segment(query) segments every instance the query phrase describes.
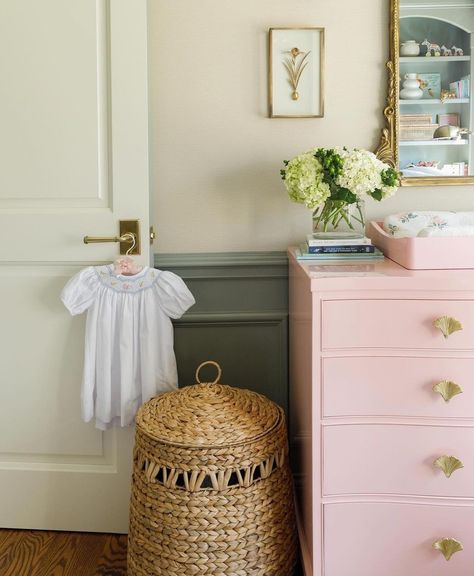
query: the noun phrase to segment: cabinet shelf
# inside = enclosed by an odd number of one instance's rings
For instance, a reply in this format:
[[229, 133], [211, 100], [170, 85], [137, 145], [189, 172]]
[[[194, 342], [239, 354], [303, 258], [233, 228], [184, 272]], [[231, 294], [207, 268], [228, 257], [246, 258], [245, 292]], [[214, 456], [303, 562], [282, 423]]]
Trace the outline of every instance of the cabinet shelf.
[[415, 99], [411, 100], [407, 99], [406, 100], [400, 99], [400, 106], [413, 105], [441, 105], [468, 104], [471, 100], [468, 98], [457, 98], [455, 99], [447, 99], [443, 102], [439, 99], [419, 99], [415, 100]]
[[[412, 164], [436, 162], [447, 169], [440, 171], [447, 177], [451, 169], [455, 173], [457, 164], [463, 164], [472, 170], [474, 165], [474, 137], [463, 134], [461, 139], [435, 139], [441, 132], [435, 131], [438, 126], [450, 124], [464, 127], [469, 130], [474, 130], [474, 112], [471, 105], [473, 92], [471, 80], [474, 76], [474, 51], [472, 47], [474, 40], [474, 10], [471, 2], [449, 2], [445, 0], [441, 2], [402, 0], [399, 9], [399, 39], [413, 39], [420, 44], [421, 52], [416, 56], [401, 56], [396, 59], [401, 90], [398, 95], [422, 95], [419, 99], [396, 98], [400, 124], [397, 135], [398, 161], [400, 167]], [[454, 45], [465, 51], [462, 56], [426, 56], [421, 43], [421, 38], [430, 38], [450, 49]], [[415, 170], [405, 176], [417, 186], [423, 179], [437, 183], [442, 174], [430, 176], [421, 170], [425, 177], [415, 177]], [[416, 87], [415, 77], [419, 79], [423, 94]], [[442, 13], [440, 7], [447, 8], [449, 3], [449, 9]], [[446, 98], [447, 95], [463, 96], [455, 98]]]
[[471, 61], [471, 55], [466, 55], [464, 56], [447, 56], [431, 57], [421, 56], [411, 57], [407, 56], [398, 58], [400, 63], [414, 62], [421, 63], [419, 62], [428, 63], [450, 62]]
[[460, 146], [468, 144], [468, 140], [464, 139], [456, 140], [440, 140], [407, 140], [399, 142], [400, 146]]

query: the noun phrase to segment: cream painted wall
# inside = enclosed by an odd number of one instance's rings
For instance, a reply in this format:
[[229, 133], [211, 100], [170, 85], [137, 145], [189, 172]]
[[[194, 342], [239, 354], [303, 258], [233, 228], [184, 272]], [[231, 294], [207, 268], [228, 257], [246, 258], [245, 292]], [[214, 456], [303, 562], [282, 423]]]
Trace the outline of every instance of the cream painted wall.
[[[375, 148], [378, 143], [385, 97], [388, 17], [388, 0], [199, 0], [149, 0], [151, 182], [158, 239], [155, 249], [160, 252], [188, 252], [280, 250], [300, 241], [311, 228], [311, 217], [308, 210], [289, 201], [279, 175], [282, 161], [311, 147], [342, 145]], [[267, 115], [267, 32], [269, 27], [294, 26], [318, 26], [326, 28], [326, 63], [325, 117], [321, 119], [270, 119]], [[383, 203], [372, 202], [366, 206], [368, 219], [404, 209], [474, 209], [474, 187], [401, 188], [396, 197]]]

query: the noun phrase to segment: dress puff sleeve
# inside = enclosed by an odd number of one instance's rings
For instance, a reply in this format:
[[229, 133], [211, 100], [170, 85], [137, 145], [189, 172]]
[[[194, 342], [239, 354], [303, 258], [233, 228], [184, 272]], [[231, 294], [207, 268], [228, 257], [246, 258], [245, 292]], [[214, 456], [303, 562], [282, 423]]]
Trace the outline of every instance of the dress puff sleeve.
[[174, 273], [167, 271], [162, 271], [157, 279], [155, 286], [156, 294], [159, 300], [160, 306], [167, 316], [174, 319], [178, 319], [195, 303], [195, 299], [182, 279]]
[[98, 281], [97, 275], [93, 267], [88, 267], [79, 272], [68, 281], [61, 293], [61, 299], [65, 306], [72, 315], [77, 315], [82, 313], [90, 307], [95, 299], [97, 293]]

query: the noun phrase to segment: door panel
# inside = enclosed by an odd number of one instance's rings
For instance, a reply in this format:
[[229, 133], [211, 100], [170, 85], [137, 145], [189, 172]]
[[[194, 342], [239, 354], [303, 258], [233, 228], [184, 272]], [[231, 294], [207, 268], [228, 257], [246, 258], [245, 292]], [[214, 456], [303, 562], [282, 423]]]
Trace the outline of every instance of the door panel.
[[107, 3], [90, 0], [74, 3], [52, 0], [34, 3], [30, 0], [11, 1], [0, 4], [0, 50], [2, 65], [0, 124], [9, 136], [0, 140], [0, 153], [10, 161], [3, 166], [0, 175], [0, 205], [26, 208], [80, 205], [91, 207], [106, 207], [108, 202], [107, 131], [108, 93], [107, 70]]
[[[0, 421], [0, 454], [31, 454], [44, 456], [59, 455], [100, 455], [102, 451], [102, 437], [92, 428], [84, 425], [80, 419], [80, 399], [78, 393], [80, 387], [82, 368], [82, 357], [78, 348], [84, 337], [84, 318], [71, 321], [59, 298], [60, 291], [75, 270], [71, 267], [66, 268], [29, 265], [26, 270], [6, 266], [1, 268], [0, 277], [2, 294], [7, 302], [16, 302], [14, 307], [5, 306], [2, 315], [2, 322], [5, 326], [14, 327], [2, 348], [1, 373], [11, 375], [0, 388], [0, 405], [6, 408]], [[19, 414], [24, 421], [33, 423], [34, 429], [29, 426], [17, 426]], [[35, 374], [33, 386], [30, 366], [34, 367]], [[51, 421], [55, 422], [52, 435]]]
[[60, 0], [8, 0], [0, 4], [0, 66], [3, 72], [0, 87], [0, 153], [4, 160], [0, 174], [0, 311], [2, 322], [0, 341], [0, 527], [121, 532], [127, 531], [133, 429], [100, 431], [80, 420], [80, 394], [84, 341], [84, 316], [71, 318], [58, 297], [68, 279], [84, 267], [111, 261], [120, 253], [116, 244], [83, 244], [84, 235], [116, 236], [120, 219], [140, 219], [142, 254], [136, 258], [141, 264], [149, 264], [149, 223], [146, 0], [85, 0], [73, 3]]

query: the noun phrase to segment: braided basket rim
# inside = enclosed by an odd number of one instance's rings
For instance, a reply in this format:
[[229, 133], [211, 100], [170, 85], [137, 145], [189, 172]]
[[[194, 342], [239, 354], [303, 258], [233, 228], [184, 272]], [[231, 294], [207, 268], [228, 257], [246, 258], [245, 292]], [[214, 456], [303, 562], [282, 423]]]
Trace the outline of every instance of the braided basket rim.
[[[190, 450], [217, 449], [222, 449], [236, 447], [252, 443], [261, 439], [273, 433], [281, 426], [286, 424], [285, 414], [283, 409], [279, 405], [265, 397], [265, 396], [254, 391], [246, 389], [242, 389], [242, 391], [249, 392], [259, 396], [267, 402], [271, 403], [277, 412], [276, 417], [271, 427], [254, 436], [250, 436], [244, 440], [236, 442], [221, 444], [192, 444], [168, 440], [159, 436], [154, 435], [144, 426], [139, 421], [139, 417], [143, 408], [139, 408], [135, 421], [137, 430], [142, 434], [150, 439], [163, 445], [174, 446]], [[210, 383], [204, 382], [200, 384], [215, 384], [212, 382]]]

